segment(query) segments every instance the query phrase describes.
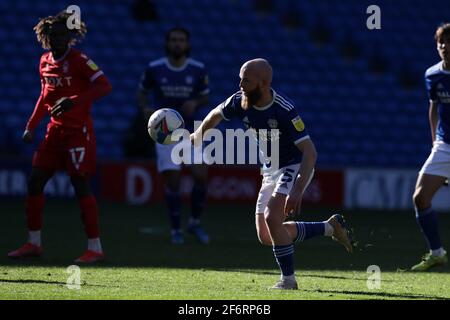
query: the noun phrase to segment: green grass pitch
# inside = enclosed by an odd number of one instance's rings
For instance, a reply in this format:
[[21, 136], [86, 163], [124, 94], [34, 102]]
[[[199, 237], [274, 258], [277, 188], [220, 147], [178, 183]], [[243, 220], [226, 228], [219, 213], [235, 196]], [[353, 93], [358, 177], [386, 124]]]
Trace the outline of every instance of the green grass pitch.
[[[169, 243], [168, 221], [163, 205], [142, 206], [137, 207], [111, 203], [100, 203], [102, 239], [107, 261], [94, 266], [81, 266], [81, 285], [79, 290], [68, 289], [67, 282], [69, 275], [66, 270], [86, 247], [76, 201], [47, 201], [44, 218], [43, 244], [45, 252], [41, 258], [16, 261], [6, 259], [6, 253], [22, 244], [26, 237], [25, 220], [22, 201], [1, 201], [0, 208], [2, 222], [0, 226], [0, 300], [9, 299], [178, 299], [209, 300], [216, 299], [283, 300], [312, 299], [450, 299], [450, 268], [445, 266], [428, 273], [419, 274], [400, 271], [418, 262], [426, 248], [412, 212], [351, 211], [344, 214], [354, 229], [359, 245], [354, 254], [350, 255], [338, 244], [328, 238], [318, 238], [296, 245], [295, 260], [299, 291], [282, 292], [266, 290], [279, 279], [279, 272], [270, 247], [264, 247], [257, 242], [254, 224], [253, 206], [239, 205], [209, 205], [204, 217], [204, 224], [213, 239], [209, 245], [201, 245], [193, 238], [186, 235], [186, 244], [176, 247]], [[305, 208], [302, 221], [324, 220], [335, 211], [324, 209]], [[381, 271], [380, 288], [368, 289], [367, 282], [370, 274], [366, 272], [369, 265], [378, 265]], [[440, 214], [440, 227], [444, 244], [450, 248], [450, 214]]]

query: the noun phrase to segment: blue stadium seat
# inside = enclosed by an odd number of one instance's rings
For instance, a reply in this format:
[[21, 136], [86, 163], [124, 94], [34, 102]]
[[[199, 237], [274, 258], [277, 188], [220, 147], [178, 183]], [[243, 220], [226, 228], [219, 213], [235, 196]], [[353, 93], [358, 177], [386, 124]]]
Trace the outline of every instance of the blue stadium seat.
[[[424, 159], [418, 150], [428, 152], [429, 146], [427, 114], [427, 100], [423, 86], [423, 74], [426, 68], [439, 61], [432, 38], [437, 23], [448, 18], [448, 1], [433, 1], [433, 5], [420, 0], [380, 0], [377, 4], [383, 8], [383, 30], [368, 32], [365, 26], [365, 9], [371, 2], [367, 0], [336, 2], [332, 0], [275, 1], [275, 12], [266, 16], [256, 15], [251, 1], [207, 0], [173, 0], [155, 1], [160, 17], [159, 21], [140, 23], [133, 20], [130, 1], [118, 1], [100, 2], [83, 0], [78, 2], [88, 23], [88, 34], [81, 47], [100, 65], [112, 82], [114, 90], [109, 96], [96, 103], [93, 111], [99, 138], [99, 158], [123, 158], [120, 141], [136, 113], [135, 94], [140, 75], [149, 61], [163, 54], [163, 33], [174, 24], [186, 25], [192, 32], [193, 57], [203, 60], [209, 68], [211, 81], [211, 105], [217, 104], [237, 89], [239, 66], [247, 59], [261, 56], [269, 58], [275, 69], [275, 89], [289, 95], [298, 105], [320, 147], [319, 164], [334, 166], [359, 166], [382, 165], [415, 166]], [[32, 29], [39, 17], [54, 13], [54, 4], [43, 1], [22, 0], [9, 2], [0, 1], [0, 11], [7, 11], [8, 15], [2, 15], [3, 27], [0, 31], [1, 57], [15, 57], [8, 60], [8, 68], [15, 71], [0, 74], [0, 93], [6, 102], [0, 104], [0, 112], [18, 111], [17, 115], [3, 119], [10, 124], [22, 126], [30, 114], [39, 93], [37, 65], [41, 52]], [[412, 74], [419, 78], [420, 86], [409, 91], [398, 89], [398, 61], [413, 61]], [[280, 16], [287, 10], [299, 10], [306, 22], [299, 30], [286, 30], [280, 23]], [[330, 28], [331, 40], [321, 47], [313, 43], [310, 34], [318, 18]], [[384, 74], [374, 75], [369, 72], [367, 60], [376, 49], [387, 59], [388, 67]], [[341, 57], [340, 44], [349, 34], [360, 50], [360, 55], [355, 61], [346, 61]], [[16, 147], [29, 152], [21, 143]], [[387, 155], [394, 152], [399, 153], [394, 158]], [[414, 32], [409, 31], [414, 20]], [[419, 142], [411, 146], [411, 139]], [[65, 0], [60, 9], [70, 2]]]

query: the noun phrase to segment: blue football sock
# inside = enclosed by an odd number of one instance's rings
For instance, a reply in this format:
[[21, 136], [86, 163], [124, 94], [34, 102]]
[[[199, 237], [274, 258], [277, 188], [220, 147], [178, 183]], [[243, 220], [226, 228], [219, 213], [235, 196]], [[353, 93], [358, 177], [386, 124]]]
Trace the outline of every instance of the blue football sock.
[[167, 189], [166, 188], [165, 195], [166, 201], [169, 212], [169, 214], [171, 225], [172, 230], [179, 230], [181, 227], [181, 217], [180, 213], [181, 207], [181, 197], [179, 192], [173, 192]]
[[283, 276], [290, 276], [294, 274], [294, 263], [293, 258], [294, 250], [294, 246], [295, 245], [292, 244], [288, 245], [274, 245], [273, 248], [274, 255]]
[[321, 236], [325, 235], [325, 222], [296, 222], [297, 232], [297, 236], [294, 242], [301, 241], [301, 242], [308, 239], [318, 236]]
[[204, 209], [205, 204], [206, 200], [207, 190], [203, 185], [194, 184], [191, 194], [191, 218], [194, 220], [199, 220], [200, 217]]
[[431, 207], [424, 210], [418, 210], [416, 207], [416, 219], [420, 227], [427, 242], [428, 246], [431, 250], [436, 250], [442, 247], [442, 245], [439, 234], [438, 227], [437, 213]]

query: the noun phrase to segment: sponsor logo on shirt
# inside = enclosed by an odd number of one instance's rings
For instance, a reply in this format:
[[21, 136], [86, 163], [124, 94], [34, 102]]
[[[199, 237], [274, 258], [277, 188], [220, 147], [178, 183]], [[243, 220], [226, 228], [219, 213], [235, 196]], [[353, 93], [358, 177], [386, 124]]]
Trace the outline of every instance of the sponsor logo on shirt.
[[71, 86], [71, 81], [72, 77], [71, 76], [65, 77], [49, 77], [44, 75], [44, 80], [47, 85], [51, 87], [64, 87], [64, 84], [68, 85], [66, 86]]

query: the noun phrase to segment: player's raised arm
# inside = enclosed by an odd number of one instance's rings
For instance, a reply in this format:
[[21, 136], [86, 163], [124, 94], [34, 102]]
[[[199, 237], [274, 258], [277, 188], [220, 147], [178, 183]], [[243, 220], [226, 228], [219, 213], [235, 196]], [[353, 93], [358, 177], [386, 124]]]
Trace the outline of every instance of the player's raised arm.
[[192, 143], [197, 144], [202, 138], [202, 133], [210, 129], [215, 127], [224, 119], [221, 106], [218, 106], [209, 112], [209, 113], [202, 122], [195, 132], [191, 134], [190, 138]]

